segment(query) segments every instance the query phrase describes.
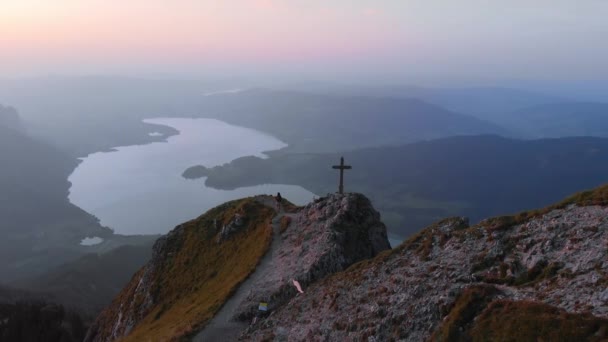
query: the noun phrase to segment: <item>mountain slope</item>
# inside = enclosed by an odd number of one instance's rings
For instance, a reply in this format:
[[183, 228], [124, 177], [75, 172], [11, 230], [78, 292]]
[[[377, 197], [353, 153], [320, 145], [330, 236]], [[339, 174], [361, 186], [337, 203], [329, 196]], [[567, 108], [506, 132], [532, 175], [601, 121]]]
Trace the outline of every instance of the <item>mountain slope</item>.
[[53, 300], [61, 303], [68, 308], [76, 308], [81, 312], [94, 316], [107, 306], [129, 281], [134, 273], [144, 265], [151, 257], [153, 237], [149, 237], [150, 243], [139, 246], [124, 245], [101, 254], [89, 253], [73, 261], [67, 262], [36, 277], [23, 279], [13, 283], [14, 286], [39, 293], [47, 293], [53, 296]]
[[84, 248], [79, 245], [81, 240], [88, 236], [106, 237], [112, 234], [111, 230], [100, 226], [97, 219], [70, 203], [67, 198], [69, 186], [67, 177], [73, 168], [77, 165], [77, 161], [55, 149], [14, 130], [0, 126], [0, 193], [0, 231], [4, 235], [0, 242], [0, 257], [4, 261], [0, 266], [0, 275], [5, 282], [16, 278], [40, 273], [83, 254]]
[[565, 97], [550, 95], [541, 92], [505, 87], [469, 87], [453, 88], [445, 87], [439, 88], [404, 85], [367, 86], [324, 83], [306, 83], [298, 85], [288, 85], [283, 88], [309, 92], [340, 95], [409, 98], [415, 98], [438, 105], [455, 112], [468, 114], [487, 121], [493, 122], [507, 113], [534, 106], [563, 101]]
[[[384, 147], [358, 150], [343, 154], [353, 169], [346, 172], [346, 190], [367, 193], [382, 214], [384, 221], [393, 233], [407, 236], [444, 217], [466, 216], [475, 222], [487, 217], [516, 212], [529, 208], [545, 206], [581, 189], [598, 186], [608, 180], [608, 140], [596, 138], [571, 138], [528, 141], [513, 140], [492, 136], [474, 136], [449, 138], [400, 146]], [[300, 185], [318, 194], [333, 192], [337, 187], [337, 172], [330, 167], [337, 163], [342, 154], [287, 154], [264, 159], [249, 157], [238, 159], [228, 164], [205, 171], [206, 185], [223, 189], [262, 184], [291, 184]]]
[[269, 133], [289, 143], [290, 150], [304, 152], [349, 150], [364, 147], [403, 143], [456, 135], [491, 134], [506, 133], [501, 127], [470, 116], [449, 111], [438, 106], [414, 99], [384, 98], [324, 95], [294, 92], [255, 89], [233, 94], [224, 94], [205, 97], [201, 102], [201, 114], [234, 124], [252, 128]]
[[[139, 245], [148, 245], [149, 249], [154, 237], [133, 236], [129, 237], [116, 235], [108, 228], [102, 227], [96, 218], [69, 202], [68, 197], [69, 182], [67, 178], [77, 164], [77, 160], [46, 144], [13, 129], [0, 126], [0, 227], [0, 259], [0, 283], [27, 288], [33, 291], [53, 294], [53, 301], [94, 314], [116, 294], [133, 272], [143, 265], [149, 252]], [[85, 237], [103, 237], [103, 243], [92, 246], [84, 246], [80, 244]], [[119, 276], [113, 278], [97, 272], [109, 268]], [[118, 255], [133, 257], [127, 261], [115, 262]], [[124, 245], [134, 245], [115, 252], [111, 250]]]
[[520, 131], [526, 136], [536, 138], [542, 137], [549, 138], [571, 136], [583, 136], [608, 137], [608, 103], [578, 102], [560, 102], [526, 107], [510, 113], [503, 118], [502, 124], [514, 130]]
[[506, 340], [528, 341], [547, 340], [598, 341], [608, 339], [608, 264], [606, 260], [606, 247], [608, 243], [608, 185], [570, 198], [555, 206], [510, 217], [498, 217], [469, 228], [467, 220], [459, 218], [446, 219], [424, 230], [398, 247], [371, 260], [363, 261], [312, 286], [268, 317], [253, 325], [241, 338], [249, 341], [280, 340], [287, 338], [291, 341], [333, 340], [415, 341]]

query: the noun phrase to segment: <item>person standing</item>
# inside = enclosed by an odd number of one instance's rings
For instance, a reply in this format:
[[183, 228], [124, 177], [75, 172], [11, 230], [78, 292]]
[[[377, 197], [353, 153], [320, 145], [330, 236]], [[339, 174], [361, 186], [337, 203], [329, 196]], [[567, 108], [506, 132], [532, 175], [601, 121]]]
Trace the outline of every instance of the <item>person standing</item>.
[[282, 197], [280, 193], [281, 192], [278, 192], [275, 199], [276, 199], [277, 211], [280, 212], [282, 207]]

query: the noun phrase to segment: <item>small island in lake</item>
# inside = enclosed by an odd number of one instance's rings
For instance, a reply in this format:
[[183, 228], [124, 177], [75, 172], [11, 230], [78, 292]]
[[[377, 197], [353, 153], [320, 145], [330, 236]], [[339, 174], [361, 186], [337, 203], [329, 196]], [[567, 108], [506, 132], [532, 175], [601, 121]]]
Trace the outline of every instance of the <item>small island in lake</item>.
[[182, 177], [186, 179], [200, 179], [200, 178], [208, 176], [209, 172], [209, 169], [204, 166], [200, 165], [196, 165], [191, 167], [187, 169], [182, 173]]

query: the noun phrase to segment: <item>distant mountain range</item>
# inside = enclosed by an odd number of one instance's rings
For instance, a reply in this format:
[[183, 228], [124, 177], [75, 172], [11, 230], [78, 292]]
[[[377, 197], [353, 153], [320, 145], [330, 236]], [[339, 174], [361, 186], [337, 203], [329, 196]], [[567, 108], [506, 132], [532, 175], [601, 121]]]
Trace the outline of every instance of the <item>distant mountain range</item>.
[[458, 135], [495, 134], [508, 134], [507, 131], [497, 125], [467, 115], [449, 111], [438, 106], [415, 99], [325, 95], [306, 93], [255, 89], [232, 94], [220, 94], [206, 97], [201, 103], [200, 111], [205, 116], [267, 132], [289, 143], [291, 151], [306, 152], [321, 152], [347, 150], [365, 147], [398, 144]]
[[541, 92], [512, 88], [496, 87], [430, 88], [398, 85], [388, 86], [362, 86], [321, 83], [305, 83], [298, 85], [285, 86], [289, 89], [300, 91], [348, 96], [368, 96], [384, 98], [416, 98], [442, 107], [455, 112], [467, 114], [502, 127], [508, 136], [524, 138], [587, 136], [606, 137], [608, 126], [608, 96], [594, 98], [604, 100], [605, 102], [579, 101], [576, 93], [569, 97], [561, 95], [552, 95]]
[[508, 128], [512, 131], [520, 132], [523, 136], [535, 138], [551, 138], [569, 136], [583, 136], [608, 137], [608, 103], [576, 102], [562, 102], [560, 103], [552, 103], [539, 105], [523, 108], [496, 119], [496, 122]]
[[[454, 216], [468, 216], [475, 221], [485, 217], [513, 213], [527, 208], [544, 206], [578, 190], [597, 186], [608, 182], [608, 139], [594, 138], [568, 138], [525, 141], [492, 136], [469, 136], [442, 139], [399, 146], [362, 149], [344, 153], [348, 164], [353, 165], [353, 169], [346, 172], [346, 190], [365, 193], [373, 200], [392, 233], [404, 236], [411, 235], [423, 227], [443, 217]], [[205, 170], [206, 185], [223, 189], [270, 183], [300, 185], [320, 195], [337, 191], [337, 172], [330, 167], [336, 164], [342, 154], [299, 154], [295, 153], [263, 159], [254, 157], [241, 158], [225, 165]]]
[[407, 85], [395, 85], [371, 86], [322, 83], [304, 83], [296, 85], [287, 85], [283, 87], [296, 91], [347, 96], [361, 96], [387, 98], [415, 98], [441, 106], [451, 111], [468, 114], [486, 120], [502, 113], [507, 113], [528, 107], [550, 103], [570, 101], [570, 98], [514, 88], [500, 87], [431, 87], [423, 87]]
[[[166, 127], [152, 127], [140, 121], [146, 117], [212, 117], [272, 134], [290, 144], [293, 152], [326, 152], [392, 144], [399, 144], [458, 135], [496, 134], [519, 138], [558, 137], [577, 136], [586, 131], [596, 135], [601, 129], [593, 130], [600, 117], [570, 128], [569, 121], [558, 118], [563, 106], [572, 106], [572, 113], [578, 115], [585, 112], [585, 104], [579, 101], [608, 101], [604, 96], [581, 97], [579, 92], [551, 92], [551, 87], [530, 87], [533, 91], [512, 87], [493, 87], [489, 86], [438, 88], [403, 85], [348, 85], [314, 82], [295, 84], [274, 84], [271, 89], [252, 88], [252, 83], [235, 81], [217, 82], [166, 80], [153, 80], [113, 77], [83, 77], [79, 78], [51, 78], [14, 81], [0, 81], [0, 99], [21, 109], [31, 135], [57, 146], [70, 155], [79, 157], [113, 147], [159, 141], [165, 137], [149, 137], [148, 132], [159, 131], [166, 136], [178, 133]], [[551, 126], [535, 128], [536, 124], [520, 114], [545, 105], [557, 108], [555, 120]], [[237, 88], [249, 90], [231, 93], [222, 90]]]

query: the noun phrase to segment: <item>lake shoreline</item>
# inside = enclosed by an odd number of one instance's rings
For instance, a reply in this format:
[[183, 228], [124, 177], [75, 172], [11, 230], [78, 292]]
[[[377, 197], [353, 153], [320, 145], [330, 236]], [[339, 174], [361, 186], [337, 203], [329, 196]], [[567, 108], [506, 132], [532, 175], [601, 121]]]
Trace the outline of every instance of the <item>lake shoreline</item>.
[[[114, 147], [109, 151], [94, 152], [83, 158], [68, 179], [71, 184], [69, 195], [70, 202], [97, 217], [103, 225], [109, 227], [118, 235], [153, 235], [166, 233], [177, 225], [200, 215], [215, 206], [230, 200], [260, 194], [272, 194], [280, 192], [294, 202], [304, 204], [311, 200], [314, 194], [299, 186], [276, 184], [248, 187], [227, 191], [209, 188], [202, 182], [184, 180], [181, 175], [188, 166], [203, 164], [207, 167], [213, 167], [229, 163], [244, 156], [269, 157], [265, 152], [284, 149], [287, 144], [263, 132], [226, 123], [216, 119], [172, 118], [143, 119], [146, 124], [167, 126], [178, 134], [160, 137], [146, 136], [154, 141], [144, 144]], [[151, 132], [159, 129], [151, 128]]]

